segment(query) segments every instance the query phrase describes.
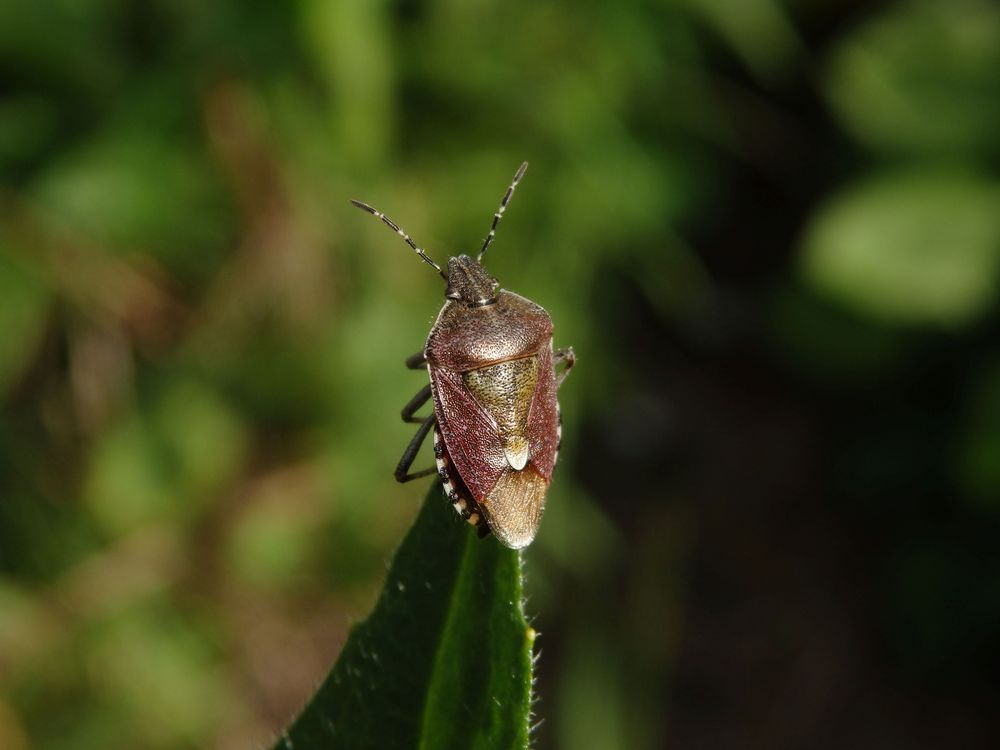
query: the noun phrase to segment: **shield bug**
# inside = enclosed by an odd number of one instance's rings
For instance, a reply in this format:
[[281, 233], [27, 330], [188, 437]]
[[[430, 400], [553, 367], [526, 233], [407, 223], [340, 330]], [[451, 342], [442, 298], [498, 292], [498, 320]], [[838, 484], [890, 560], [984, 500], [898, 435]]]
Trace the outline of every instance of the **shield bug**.
[[[535, 538], [560, 445], [561, 421], [555, 393], [576, 361], [572, 348], [553, 350], [551, 317], [540, 305], [502, 288], [483, 266], [481, 260], [493, 241], [496, 229], [527, 166], [527, 161], [519, 167], [498, 208], [489, 231], [476, 258], [463, 254], [450, 258], [445, 272], [389, 217], [363, 202], [350, 201], [382, 221], [446, 280], [445, 301], [429, 333], [424, 348], [405, 362], [410, 369], [427, 369], [430, 382], [402, 408], [403, 421], [421, 424], [398, 464], [394, 475], [400, 483], [437, 473], [454, 508], [483, 535], [492, 531], [503, 544], [516, 549], [525, 547]], [[436, 466], [411, 473], [410, 468], [422, 443], [432, 431]], [[434, 410], [427, 418], [414, 415], [431, 398]]]

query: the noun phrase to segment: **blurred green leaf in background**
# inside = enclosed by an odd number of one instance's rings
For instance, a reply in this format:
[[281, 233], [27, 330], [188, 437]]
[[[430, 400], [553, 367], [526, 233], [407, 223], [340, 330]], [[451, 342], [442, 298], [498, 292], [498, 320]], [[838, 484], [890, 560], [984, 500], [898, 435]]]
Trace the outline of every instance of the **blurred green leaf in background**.
[[803, 258], [805, 274], [813, 283], [859, 311], [888, 320], [953, 326], [966, 324], [994, 308], [1000, 271], [1000, 183], [981, 177], [938, 170], [881, 176], [842, 195], [818, 213], [807, 233]]

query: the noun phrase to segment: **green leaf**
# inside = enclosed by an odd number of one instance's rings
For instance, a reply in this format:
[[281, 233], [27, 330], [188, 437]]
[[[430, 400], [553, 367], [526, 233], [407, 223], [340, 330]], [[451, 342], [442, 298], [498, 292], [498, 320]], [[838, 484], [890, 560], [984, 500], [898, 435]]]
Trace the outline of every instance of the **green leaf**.
[[890, 5], [889, 9], [847, 35], [831, 56], [824, 88], [836, 115], [856, 138], [871, 148], [888, 153], [951, 153], [970, 154], [995, 151], [997, 130], [1000, 125], [1000, 99], [995, 93], [1000, 85], [1000, 10], [995, 3], [961, 0], [945, 3], [918, 0]]
[[171, 272], [195, 276], [211, 271], [222, 258], [227, 239], [227, 203], [215, 172], [185, 141], [169, 132], [158, 131], [137, 116], [135, 122], [115, 122], [57, 158], [53, 158], [44, 172], [31, 184], [30, 199], [44, 215], [59, 217], [59, 222], [123, 254], [151, 256], [163, 262]]
[[821, 206], [805, 231], [801, 261], [803, 275], [814, 287], [863, 315], [892, 324], [927, 325], [956, 328], [969, 324], [989, 310], [997, 295], [997, 275], [1000, 269], [1000, 186], [992, 179], [964, 171], [928, 167], [885, 174], [850, 187]]
[[0, 239], [0, 399], [6, 397], [7, 392], [29, 364], [44, 335], [50, 302], [50, 294], [42, 279], [6, 255], [5, 248]]
[[481, 540], [450, 508], [436, 483], [432, 488], [415, 523], [396, 554], [381, 595], [371, 616], [354, 628], [335, 666], [302, 712], [276, 744], [274, 750], [312, 750], [368, 748], [498, 749], [527, 747], [531, 696], [533, 632], [523, 616], [520, 553], [503, 547], [492, 537]]

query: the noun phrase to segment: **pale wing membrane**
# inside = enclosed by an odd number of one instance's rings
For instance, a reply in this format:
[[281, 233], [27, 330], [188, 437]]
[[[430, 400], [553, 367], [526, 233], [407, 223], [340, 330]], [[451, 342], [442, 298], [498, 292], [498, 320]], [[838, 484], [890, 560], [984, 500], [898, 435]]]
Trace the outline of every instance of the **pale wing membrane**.
[[505, 545], [515, 549], [520, 549], [531, 543], [537, 531], [541, 517], [548, 483], [533, 467], [529, 466], [521, 471], [507, 469], [488, 496], [479, 503], [493, 532]]

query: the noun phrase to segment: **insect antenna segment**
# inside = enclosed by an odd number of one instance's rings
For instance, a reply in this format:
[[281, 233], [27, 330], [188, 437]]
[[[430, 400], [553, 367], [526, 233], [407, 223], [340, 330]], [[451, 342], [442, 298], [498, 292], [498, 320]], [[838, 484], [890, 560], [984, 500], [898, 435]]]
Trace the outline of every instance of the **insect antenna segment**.
[[443, 271], [441, 267], [428, 256], [423, 249], [419, 248], [410, 237], [393, 221], [383, 213], [371, 206], [358, 200], [351, 199], [350, 201], [354, 206], [367, 212], [379, 219], [403, 239], [411, 249], [413, 249], [420, 257], [425, 262], [434, 268], [442, 277], [447, 283], [448, 279], [447, 274]]
[[528, 162], [526, 161], [521, 164], [516, 173], [502, 200], [498, 209], [494, 216], [491, 227], [482, 247], [477, 257], [477, 262], [481, 262], [483, 256], [491, 244], [494, 238], [496, 229], [518, 184], [528, 167]]

